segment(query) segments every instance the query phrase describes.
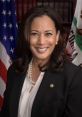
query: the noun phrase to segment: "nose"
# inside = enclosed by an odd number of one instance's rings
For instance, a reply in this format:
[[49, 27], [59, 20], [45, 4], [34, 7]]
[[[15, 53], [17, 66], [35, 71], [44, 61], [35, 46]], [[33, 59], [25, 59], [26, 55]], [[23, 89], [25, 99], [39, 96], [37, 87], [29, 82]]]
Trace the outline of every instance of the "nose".
[[43, 44], [45, 43], [45, 36], [42, 34], [39, 35], [38, 43], [42, 45]]

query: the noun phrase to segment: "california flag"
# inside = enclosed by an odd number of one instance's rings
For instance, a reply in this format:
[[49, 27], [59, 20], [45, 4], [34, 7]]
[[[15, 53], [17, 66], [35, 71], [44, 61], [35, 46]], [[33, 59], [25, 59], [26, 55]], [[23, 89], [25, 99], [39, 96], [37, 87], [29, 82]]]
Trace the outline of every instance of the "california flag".
[[67, 45], [67, 47], [66, 47], [68, 52], [71, 56], [72, 60], [72, 64], [73, 63], [77, 65], [82, 65], [82, 0], [77, 0], [76, 7], [74, 15], [72, 24], [70, 33]]

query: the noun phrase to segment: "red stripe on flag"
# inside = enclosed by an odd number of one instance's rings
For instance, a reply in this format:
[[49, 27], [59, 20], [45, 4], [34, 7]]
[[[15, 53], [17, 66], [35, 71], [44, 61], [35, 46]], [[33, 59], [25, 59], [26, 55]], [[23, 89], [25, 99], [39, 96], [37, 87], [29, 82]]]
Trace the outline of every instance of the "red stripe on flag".
[[6, 84], [7, 76], [7, 70], [5, 66], [2, 62], [0, 59], [0, 75]]
[[0, 110], [3, 104], [3, 98], [1, 96], [0, 94]]

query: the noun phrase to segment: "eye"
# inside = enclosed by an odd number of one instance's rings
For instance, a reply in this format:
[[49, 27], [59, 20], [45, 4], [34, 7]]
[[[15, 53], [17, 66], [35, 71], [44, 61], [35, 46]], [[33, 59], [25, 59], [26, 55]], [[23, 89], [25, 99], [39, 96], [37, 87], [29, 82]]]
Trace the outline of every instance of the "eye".
[[53, 35], [51, 32], [47, 32], [46, 31], [45, 36], [49, 37]]
[[30, 35], [33, 36], [37, 36], [39, 34], [36, 32], [31, 32]]

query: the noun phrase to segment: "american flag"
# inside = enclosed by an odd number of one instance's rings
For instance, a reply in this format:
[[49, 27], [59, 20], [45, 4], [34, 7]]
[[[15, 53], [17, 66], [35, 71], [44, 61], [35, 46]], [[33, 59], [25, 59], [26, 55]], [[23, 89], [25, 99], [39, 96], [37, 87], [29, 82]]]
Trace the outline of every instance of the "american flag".
[[15, 0], [0, 0], [0, 108], [1, 108], [4, 96], [3, 95], [4, 91], [6, 87], [7, 73], [7, 71], [12, 61], [12, 59], [16, 58], [15, 57], [14, 49], [16, 44], [17, 27], [16, 18], [16, 13], [15, 4]]

